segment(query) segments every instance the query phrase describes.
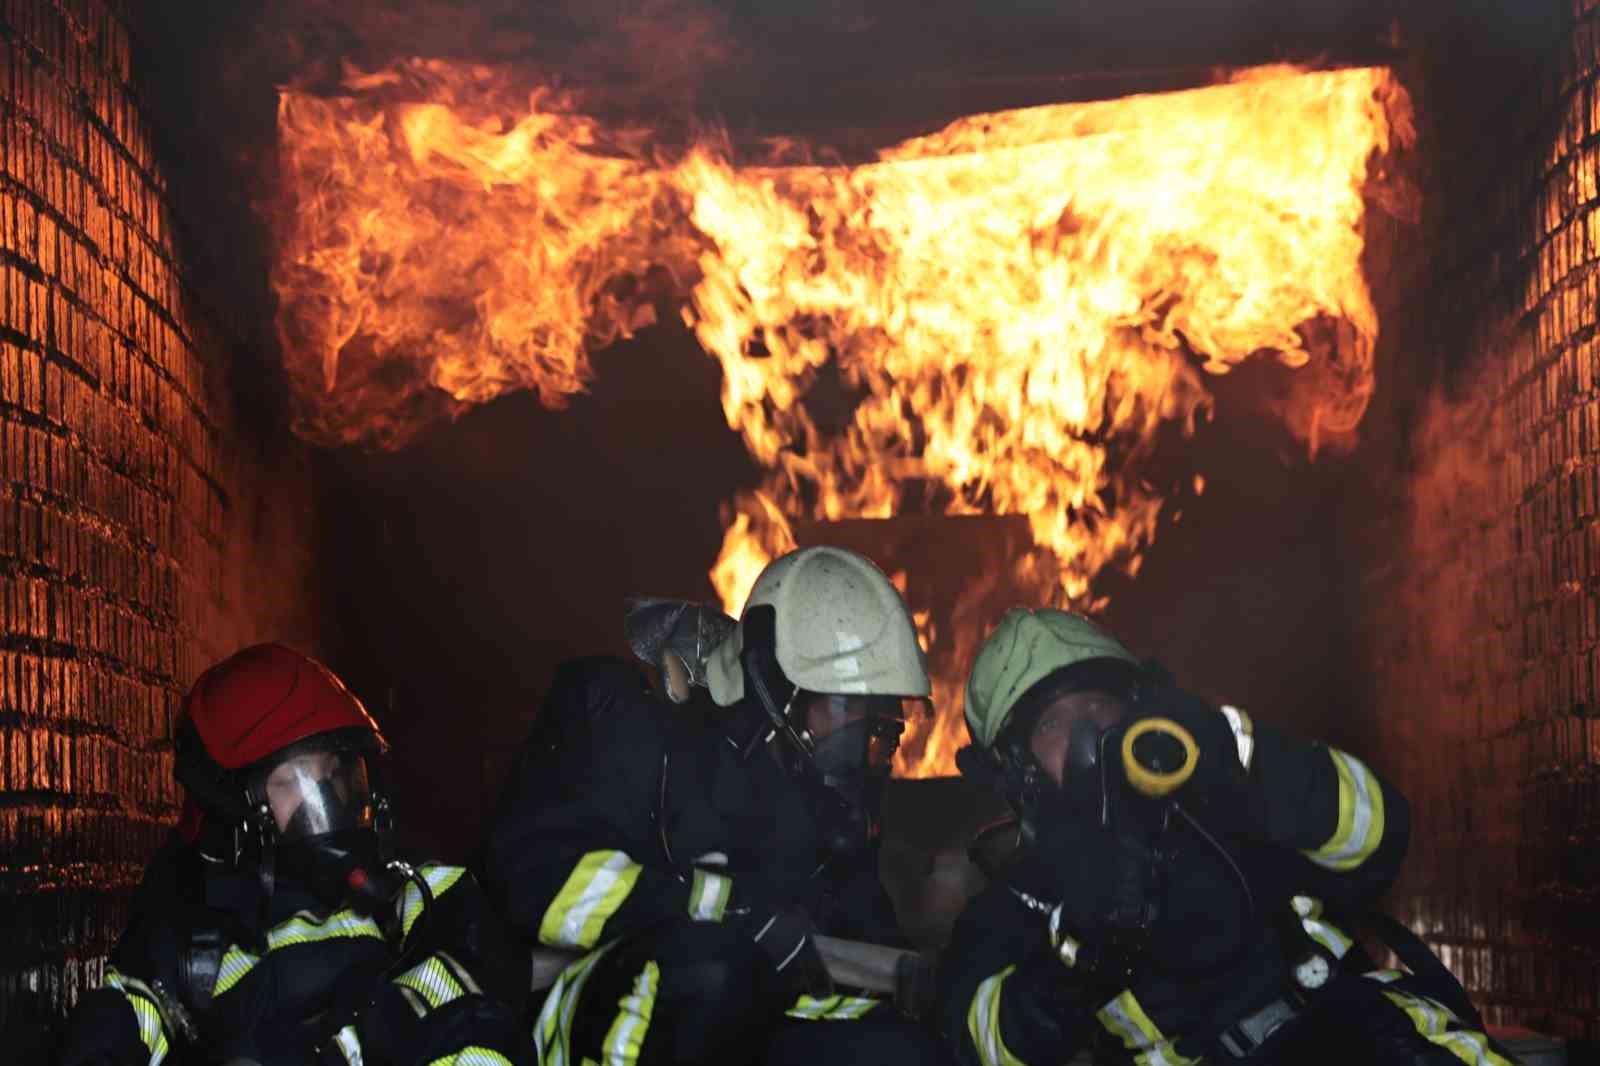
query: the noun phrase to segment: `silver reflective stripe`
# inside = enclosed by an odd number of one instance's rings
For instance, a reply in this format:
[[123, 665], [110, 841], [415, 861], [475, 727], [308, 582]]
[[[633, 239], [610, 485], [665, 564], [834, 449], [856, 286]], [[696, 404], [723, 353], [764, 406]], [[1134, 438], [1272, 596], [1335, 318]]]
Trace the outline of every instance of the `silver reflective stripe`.
[[1336, 958], [1343, 958], [1352, 945], [1351, 939], [1336, 926], [1320, 918], [1302, 918], [1302, 925], [1309, 936], [1332, 954]]
[[721, 921], [731, 891], [731, 880], [726, 876], [696, 869], [693, 875], [689, 916], [695, 921]]
[[1002, 1045], [999, 1022], [999, 1013], [1002, 983], [1013, 969], [1009, 968], [986, 979], [979, 986], [973, 998], [974, 1021], [971, 1027], [976, 1047], [984, 1066], [1002, 1066], [1010, 1057]]
[[[435, 900], [452, 888], [466, 872], [462, 867], [430, 864], [422, 867], [418, 872], [427, 884]], [[415, 885], [408, 881], [395, 904], [396, 910], [402, 922], [402, 936], [408, 936], [414, 924], [422, 912], [423, 902], [421, 893]]]
[[786, 1012], [787, 1016], [802, 1020], [854, 1020], [863, 1016], [879, 1004], [877, 999], [836, 995], [820, 999], [802, 995]]
[[1172, 1040], [1166, 1037], [1148, 1016], [1131, 991], [1125, 991], [1105, 1005], [1096, 1013], [1102, 1025], [1124, 1042], [1125, 1048], [1134, 1052], [1134, 1060], [1141, 1066], [1193, 1066], [1198, 1061], [1184, 1056], [1175, 1051]]
[[1328, 753], [1336, 768], [1340, 791], [1340, 818], [1334, 836], [1324, 845], [1307, 855], [1317, 864], [1338, 871], [1353, 869], [1367, 859], [1377, 847], [1382, 835], [1383, 816], [1381, 787], [1375, 777], [1362, 761], [1338, 749], [1328, 748]]
[[619, 1004], [620, 1009], [603, 1043], [602, 1056], [608, 1066], [631, 1066], [638, 1060], [653, 1013], [660, 970], [655, 962], [647, 962], [635, 980], [630, 994], [623, 997]]
[[584, 986], [595, 967], [616, 942], [597, 949], [573, 962], [560, 975], [548, 993], [534, 1027], [534, 1039], [537, 1061], [543, 1066], [566, 1066], [572, 1017]]
[[610, 853], [581, 890], [579, 896], [570, 906], [562, 919], [560, 943], [564, 945], [582, 945], [584, 927], [591, 917], [605, 905], [614, 911], [626, 893], [617, 894], [613, 891], [620, 886], [624, 872], [635, 866], [630, 856], [623, 852], [616, 851]]
[[166, 1034], [167, 1026], [160, 1009], [158, 997], [143, 981], [122, 974], [113, 968], [106, 972], [105, 986], [121, 993], [134, 1013], [140, 1038], [150, 1055], [148, 1066], [160, 1066], [169, 1053], [169, 1042]]
[[360, 1042], [352, 1026], [347, 1025], [338, 1031], [334, 1039], [336, 1044], [349, 1066], [363, 1066], [362, 1050]]
[[1240, 762], [1244, 769], [1249, 770], [1253, 759], [1254, 750], [1253, 725], [1248, 715], [1241, 710], [1230, 705], [1223, 705], [1220, 709], [1226, 719], [1235, 738]]

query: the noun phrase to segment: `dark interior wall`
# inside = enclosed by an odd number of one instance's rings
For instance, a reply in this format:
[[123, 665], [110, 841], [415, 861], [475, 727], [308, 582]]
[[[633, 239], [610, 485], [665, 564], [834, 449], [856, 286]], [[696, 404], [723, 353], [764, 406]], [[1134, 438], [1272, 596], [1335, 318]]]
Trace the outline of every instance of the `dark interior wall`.
[[1359, 655], [1375, 752], [1412, 797], [1417, 825], [1398, 904], [1500, 1023], [1521, 1023], [1591, 1040], [1600, 1034], [1600, 930], [1593, 918], [1600, 878], [1600, 724], [1594, 719], [1600, 634], [1600, 495], [1596, 259], [1600, 256], [1598, 22], [1592, 4], [1470, 4], [1419, 18], [1416, 81], [1425, 134], [1432, 146], [1425, 198], [1428, 274], [1411, 279], [1407, 303], [1394, 322], [1408, 357], [1381, 417], [1404, 429], [1393, 462], [1375, 456], [1369, 507], [1354, 508], [1346, 527], [1368, 554], [1357, 585], [1363, 618]]
[[93, 977], [120, 925], [127, 894], [176, 811], [169, 730], [182, 689], [211, 661], [247, 642], [274, 636], [314, 650], [320, 642], [322, 613], [314, 582], [314, 488], [302, 451], [274, 430], [267, 390], [242, 373], [238, 338], [192, 284], [184, 222], [170, 168], [173, 143], [161, 137], [151, 103], [152, 42], [139, 36], [138, 4], [109, 0], [14, 0], [0, 9], [0, 747], [0, 1027], [35, 1009], [55, 1010]]

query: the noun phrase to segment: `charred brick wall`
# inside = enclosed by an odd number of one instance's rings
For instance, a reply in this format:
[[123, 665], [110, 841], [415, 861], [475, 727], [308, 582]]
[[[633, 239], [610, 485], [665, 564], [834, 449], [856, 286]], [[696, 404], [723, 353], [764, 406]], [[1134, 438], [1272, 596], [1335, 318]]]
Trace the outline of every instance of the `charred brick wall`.
[[309, 646], [317, 642], [312, 584], [312, 492], [302, 456], [239, 415], [252, 383], [239, 380], [227, 323], [205, 312], [184, 268], [184, 230], [146, 89], [134, 0], [5, 0], [0, 3], [0, 1025], [29, 1009], [57, 1010], [92, 978], [121, 925], [124, 900], [177, 808], [168, 736], [180, 692], [208, 661], [250, 640], [278, 637]]
[[1462, 62], [1494, 53], [1483, 35], [1499, 31], [1485, 3], [1452, 36], [1442, 35], [1419, 97], [1435, 137], [1428, 264], [1405, 301], [1411, 312], [1396, 350], [1433, 373], [1408, 416], [1408, 462], [1393, 483], [1394, 520], [1381, 523], [1364, 589], [1378, 752], [1415, 803], [1412, 855], [1396, 903], [1481, 1001], [1492, 1023], [1526, 1025], [1588, 1040], [1600, 1035], [1600, 831], [1600, 292], [1600, 6], [1589, 0], [1529, 4], [1513, 35], [1520, 50], [1477, 65]]

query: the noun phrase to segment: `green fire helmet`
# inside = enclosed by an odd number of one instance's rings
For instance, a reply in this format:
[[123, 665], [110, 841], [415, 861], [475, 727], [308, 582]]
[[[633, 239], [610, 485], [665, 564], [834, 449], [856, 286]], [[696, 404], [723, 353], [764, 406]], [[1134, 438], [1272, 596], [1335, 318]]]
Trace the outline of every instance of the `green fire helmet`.
[[1036, 684], [1065, 667], [1096, 660], [1120, 660], [1138, 668], [1140, 661], [1115, 638], [1082, 615], [1059, 610], [1015, 608], [1007, 612], [979, 650], [965, 689], [965, 717], [975, 747], [990, 751], [1022, 697]]

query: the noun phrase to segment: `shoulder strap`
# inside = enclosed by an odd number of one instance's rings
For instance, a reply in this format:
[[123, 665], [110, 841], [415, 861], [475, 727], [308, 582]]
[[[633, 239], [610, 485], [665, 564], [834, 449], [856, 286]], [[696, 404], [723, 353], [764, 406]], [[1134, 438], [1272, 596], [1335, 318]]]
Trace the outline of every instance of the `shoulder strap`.
[[1413, 974], [1428, 981], [1430, 992], [1437, 992], [1440, 1000], [1459, 1018], [1481, 1029], [1484, 1022], [1460, 982], [1421, 938], [1389, 914], [1373, 911], [1368, 916], [1370, 923], [1381, 939]]

